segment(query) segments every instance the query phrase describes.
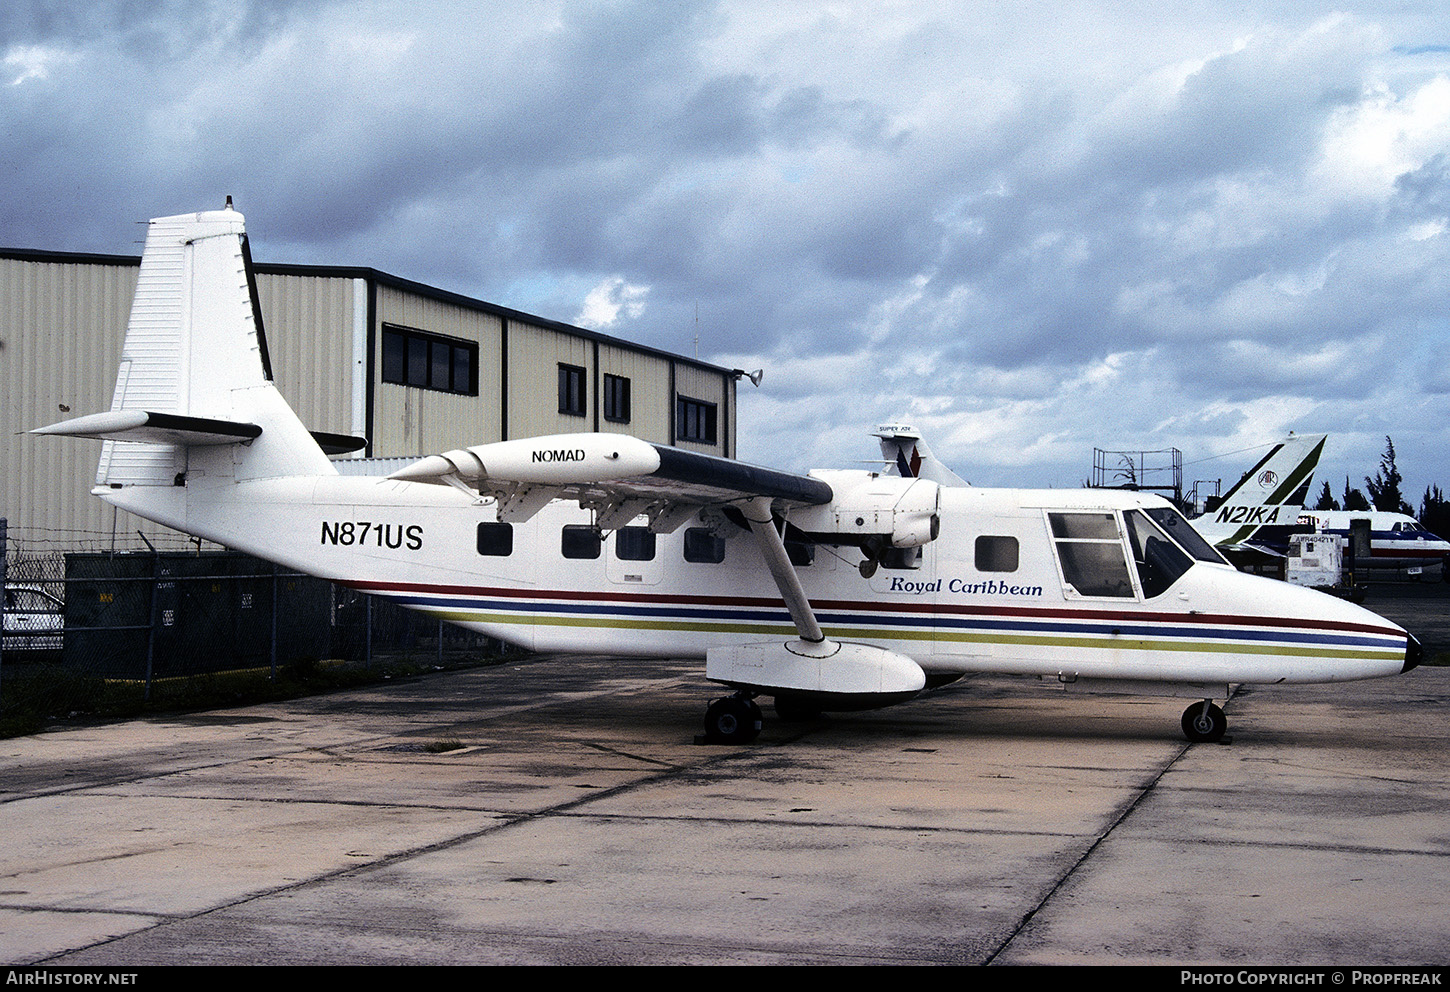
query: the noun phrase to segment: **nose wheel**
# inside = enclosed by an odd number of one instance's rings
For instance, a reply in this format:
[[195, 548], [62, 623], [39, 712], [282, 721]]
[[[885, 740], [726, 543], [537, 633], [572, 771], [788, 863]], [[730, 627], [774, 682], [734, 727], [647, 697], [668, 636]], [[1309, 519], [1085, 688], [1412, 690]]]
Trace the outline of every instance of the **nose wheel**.
[[748, 744], [756, 738], [762, 730], [763, 716], [760, 707], [748, 695], [739, 694], [714, 701], [706, 710], [703, 742], [710, 744]]
[[1190, 741], [1200, 743], [1212, 743], [1220, 741], [1226, 732], [1227, 724], [1224, 711], [1206, 698], [1200, 703], [1194, 703], [1185, 710], [1182, 719], [1182, 727], [1185, 735]]

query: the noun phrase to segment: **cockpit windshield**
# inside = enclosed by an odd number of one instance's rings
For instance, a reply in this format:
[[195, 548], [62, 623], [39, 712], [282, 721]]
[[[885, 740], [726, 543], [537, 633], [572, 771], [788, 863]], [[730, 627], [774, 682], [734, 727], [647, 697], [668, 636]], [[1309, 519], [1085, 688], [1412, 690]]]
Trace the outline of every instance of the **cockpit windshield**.
[[1124, 515], [1134, 559], [1145, 598], [1151, 599], [1167, 591], [1193, 564], [1193, 559], [1174, 543], [1142, 510], [1130, 510]]
[[1195, 559], [1216, 564], [1229, 564], [1219, 552], [1201, 536], [1197, 530], [1176, 510], [1171, 507], [1147, 507], [1143, 512], [1183, 549]]

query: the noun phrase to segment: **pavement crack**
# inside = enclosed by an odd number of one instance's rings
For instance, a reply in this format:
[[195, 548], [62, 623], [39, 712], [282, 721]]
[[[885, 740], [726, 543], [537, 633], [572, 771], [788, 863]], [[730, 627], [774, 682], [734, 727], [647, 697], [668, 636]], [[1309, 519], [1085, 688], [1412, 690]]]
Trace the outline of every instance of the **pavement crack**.
[[990, 965], [1024, 932], [1036, 916], [1095, 854], [1100, 847], [1120, 825], [1124, 823], [1156, 789], [1163, 776], [1187, 754], [1192, 745], [1184, 743], [1170, 760], [1166, 761], [1151, 778], [1140, 788], [1132, 799], [1043, 895], [1036, 904], [1026, 911], [1016, 925], [1003, 941], [982, 960], [981, 964]]

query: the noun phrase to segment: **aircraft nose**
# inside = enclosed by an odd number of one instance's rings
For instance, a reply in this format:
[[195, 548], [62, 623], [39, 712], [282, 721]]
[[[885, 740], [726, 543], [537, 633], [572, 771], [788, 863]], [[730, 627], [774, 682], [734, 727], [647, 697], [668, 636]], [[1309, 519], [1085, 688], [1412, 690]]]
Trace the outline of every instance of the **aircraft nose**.
[[1423, 661], [1423, 648], [1419, 640], [1412, 635], [1407, 633], [1407, 639], [1404, 665], [1401, 672], [1407, 672], [1417, 667]]

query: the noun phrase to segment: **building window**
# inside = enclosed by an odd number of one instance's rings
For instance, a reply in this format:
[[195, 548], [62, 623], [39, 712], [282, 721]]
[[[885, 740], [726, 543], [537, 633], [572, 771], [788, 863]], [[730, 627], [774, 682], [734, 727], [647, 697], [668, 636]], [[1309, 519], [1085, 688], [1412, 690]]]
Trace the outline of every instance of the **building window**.
[[716, 404], [677, 395], [677, 421], [676, 428], [677, 438], [681, 440], [714, 445], [717, 441], [717, 409]]
[[586, 415], [586, 400], [585, 369], [571, 365], [559, 364], [558, 369], [558, 404], [559, 413], [580, 416]]
[[477, 396], [478, 346], [476, 342], [454, 339], [406, 328], [384, 325], [382, 333], [382, 378], [384, 382], [471, 396]]
[[500, 522], [482, 522], [477, 525], [477, 553], [486, 556], [511, 556], [513, 541], [513, 529], [511, 524]]
[[617, 423], [628, 423], [630, 419], [630, 379], [606, 373], [603, 377], [602, 403], [604, 420]]

